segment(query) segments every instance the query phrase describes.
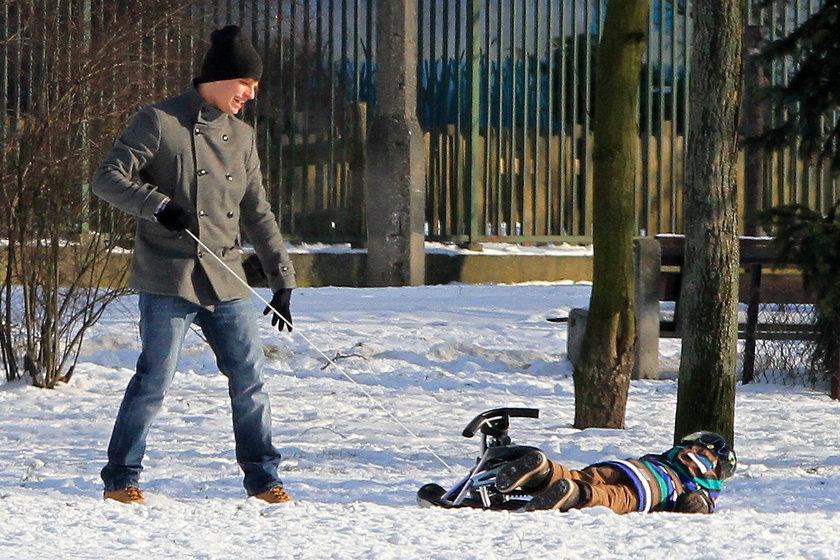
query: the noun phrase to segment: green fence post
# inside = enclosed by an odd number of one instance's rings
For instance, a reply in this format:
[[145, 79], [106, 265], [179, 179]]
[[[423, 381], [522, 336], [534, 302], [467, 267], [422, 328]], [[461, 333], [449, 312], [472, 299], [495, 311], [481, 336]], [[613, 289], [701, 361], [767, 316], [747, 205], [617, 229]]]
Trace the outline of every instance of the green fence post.
[[469, 213], [468, 228], [467, 234], [469, 246], [474, 246], [479, 240], [482, 233], [480, 220], [483, 214], [480, 209], [480, 204], [478, 174], [480, 163], [479, 143], [480, 77], [480, 13], [478, 0], [467, 0], [467, 40], [468, 88], [469, 125], [466, 133], [467, 152], [465, 162], [464, 185], [467, 190], [468, 196], [467, 208]]

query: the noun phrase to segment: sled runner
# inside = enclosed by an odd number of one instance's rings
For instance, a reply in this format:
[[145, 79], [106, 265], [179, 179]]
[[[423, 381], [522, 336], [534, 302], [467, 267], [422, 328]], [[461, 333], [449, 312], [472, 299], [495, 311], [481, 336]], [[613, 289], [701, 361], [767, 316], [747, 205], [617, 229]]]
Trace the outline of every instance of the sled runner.
[[539, 409], [525, 408], [499, 408], [483, 412], [475, 417], [462, 432], [463, 437], [472, 438], [476, 433], [481, 432], [481, 455], [476, 459], [476, 464], [462, 480], [448, 491], [437, 483], [426, 484], [417, 491], [417, 503], [422, 506], [435, 506], [449, 508], [470, 507], [497, 510], [515, 510], [521, 508], [530, 500], [530, 496], [513, 494], [503, 494], [495, 488], [495, 478], [498, 471], [508, 463], [535, 449], [536, 447], [513, 445], [507, 433], [510, 425], [510, 419], [515, 417], [532, 418], [539, 418]]

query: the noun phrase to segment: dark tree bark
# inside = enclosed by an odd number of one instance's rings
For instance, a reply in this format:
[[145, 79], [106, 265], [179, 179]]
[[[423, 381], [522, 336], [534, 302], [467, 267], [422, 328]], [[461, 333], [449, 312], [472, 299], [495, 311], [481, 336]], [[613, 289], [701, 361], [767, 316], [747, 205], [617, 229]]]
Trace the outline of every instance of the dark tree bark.
[[593, 288], [580, 357], [574, 371], [575, 397], [575, 427], [623, 428], [629, 382], [633, 368], [636, 329], [634, 306], [633, 246], [636, 172], [639, 164], [638, 97], [642, 58], [646, 42], [649, 0], [609, 0], [605, 25], [599, 49], [594, 107], [593, 186]]
[[739, 273], [736, 172], [743, 50], [744, 3], [739, 0], [699, 0], [693, 3], [695, 32], [692, 55], [690, 128], [688, 140], [684, 211], [686, 250], [682, 289], [680, 296], [683, 330], [675, 431], [675, 439], [697, 430], [715, 431], [733, 440], [737, 340], [737, 285]]

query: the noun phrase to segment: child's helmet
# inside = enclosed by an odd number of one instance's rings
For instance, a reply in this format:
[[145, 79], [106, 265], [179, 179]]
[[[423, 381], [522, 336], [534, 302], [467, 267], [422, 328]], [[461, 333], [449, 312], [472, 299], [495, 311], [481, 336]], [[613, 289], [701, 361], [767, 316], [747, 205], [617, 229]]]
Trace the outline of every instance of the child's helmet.
[[724, 437], [716, 433], [707, 431], [698, 431], [683, 437], [680, 442], [680, 445], [698, 445], [706, 448], [713, 452], [717, 455], [720, 468], [720, 475], [722, 480], [727, 480], [733, 476], [737, 467], [737, 456]]

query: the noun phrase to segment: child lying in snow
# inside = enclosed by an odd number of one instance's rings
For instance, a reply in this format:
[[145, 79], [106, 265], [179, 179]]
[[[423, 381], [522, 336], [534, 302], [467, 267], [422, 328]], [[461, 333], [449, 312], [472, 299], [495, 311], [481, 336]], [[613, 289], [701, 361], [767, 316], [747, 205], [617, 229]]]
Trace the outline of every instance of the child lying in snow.
[[683, 438], [678, 445], [659, 455], [646, 455], [638, 459], [617, 460], [594, 464], [580, 470], [572, 470], [559, 463], [549, 460], [543, 451], [534, 450], [501, 468], [496, 477], [495, 486], [502, 494], [517, 490], [535, 496], [524, 508], [529, 511], [551, 509], [566, 511], [573, 508], [605, 506], [617, 513], [664, 511], [691, 513], [712, 513], [723, 482], [734, 474], [737, 464], [736, 454], [723, 437], [713, 432], [696, 432]]

